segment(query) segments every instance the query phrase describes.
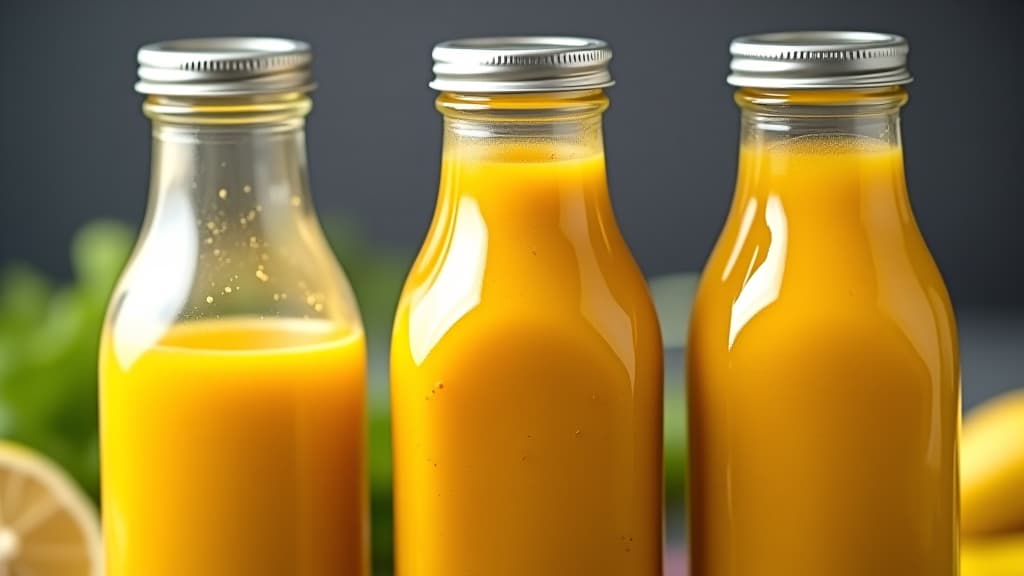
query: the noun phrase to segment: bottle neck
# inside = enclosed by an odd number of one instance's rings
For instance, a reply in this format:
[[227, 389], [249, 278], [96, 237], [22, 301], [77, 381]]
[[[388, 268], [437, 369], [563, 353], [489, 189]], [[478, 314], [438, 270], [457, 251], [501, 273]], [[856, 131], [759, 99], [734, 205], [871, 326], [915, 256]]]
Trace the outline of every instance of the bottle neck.
[[[192, 205], [197, 212], [209, 212], [211, 221], [222, 212], [254, 210], [276, 212], [277, 208], [309, 206], [304, 127], [305, 116], [311, 108], [310, 99], [301, 93], [277, 96], [205, 99], [175, 99], [153, 96], [144, 104], [144, 111], [153, 121], [153, 140], [151, 174], [151, 210], [158, 209], [171, 197], [178, 197]], [[244, 226], [240, 216], [233, 224]]]
[[[557, 141], [573, 136], [590, 135], [600, 138], [600, 115], [609, 107], [609, 101], [602, 89], [576, 91], [512, 94], [466, 94], [450, 92], [441, 93], [435, 103], [437, 108], [445, 117], [447, 129], [458, 135], [474, 138], [500, 138], [505, 139], [528, 138], [551, 138]], [[596, 127], [598, 134], [590, 134]]]
[[802, 209], [793, 213], [821, 219], [843, 220], [855, 217], [870, 205], [875, 209], [885, 206], [901, 214], [901, 218], [910, 218], [904, 175], [899, 123], [899, 109], [906, 101], [906, 93], [901, 87], [868, 90], [769, 92], [746, 89], [737, 92], [736, 99], [742, 110], [741, 138], [735, 207], [748, 206], [747, 199], [753, 199], [762, 206], [770, 200]]
[[539, 226], [549, 219], [557, 224], [559, 202], [571, 202], [601, 205], [601, 212], [609, 211], [605, 170], [601, 115], [608, 106], [608, 99], [601, 90], [569, 92], [510, 95], [471, 95], [442, 93], [437, 100], [437, 107], [444, 115], [444, 142], [439, 200], [435, 219], [451, 216], [453, 207], [461, 200], [475, 204], [484, 215], [494, 213], [493, 224], [514, 226], [523, 220]]
[[601, 115], [608, 106], [608, 99], [601, 90], [567, 92], [500, 95], [472, 95], [442, 92], [435, 104], [444, 116], [444, 160], [449, 168], [469, 168], [490, 162], [513, 163], [536, 167], [574, 160], [599, 157], [603, 162], [603, 143]]
[[735, 99], [742, 111], [741, 144], [745, 147], [772, 148], [801, 140], [848, 138], [852, 141], [882, 145], [891, 148], [900, 148], [899, 109], [907, 102], [907, 94], [901, 86], [872, 89], [850, 90], [806, 90], [789, 92], [742, 89], [736, 93]]

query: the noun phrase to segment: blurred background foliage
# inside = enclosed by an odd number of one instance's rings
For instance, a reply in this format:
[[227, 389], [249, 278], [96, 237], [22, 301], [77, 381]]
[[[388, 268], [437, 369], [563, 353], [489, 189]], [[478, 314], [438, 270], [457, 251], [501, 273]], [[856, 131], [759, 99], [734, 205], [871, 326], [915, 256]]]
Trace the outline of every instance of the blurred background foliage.
[[[99, 456], [97, 399], [97, 357], [104, 316], [110, 293], [131, 252], [136, 231], [121, 223], [107, 220], [89, 223], [74, 236], [70, 251], [74, 278], [69, 283], [56, 282], [24, 263], [7, 264], [0, 273], [0, 437], [19, 442], [45, 453], [62, 465], [99, 505]], [[376, 574], [391, 573], [392, 527], [390, 436], [387, 389], [388, 346], [394, 309], [410, 262], [401, 256], [373, 246], [355, 223], [336, 219], [326, 219], [324, 229], [353, 286], [362, 312], [370, 349], [369, 424], [373, 557]], [[686, 276], [653, 281], [652, 285], [661, 317], [673, 319], [666, 327], [666, 504], [673, 509], [682, 505], [686, 465], [685, 428], [681, 366], [685, 319], [694, 280]], [[670, 523], [670, 534], [678, 534], [682, 527]], [[672, 512], [667, 518], [682, 519], [682, 514]]]

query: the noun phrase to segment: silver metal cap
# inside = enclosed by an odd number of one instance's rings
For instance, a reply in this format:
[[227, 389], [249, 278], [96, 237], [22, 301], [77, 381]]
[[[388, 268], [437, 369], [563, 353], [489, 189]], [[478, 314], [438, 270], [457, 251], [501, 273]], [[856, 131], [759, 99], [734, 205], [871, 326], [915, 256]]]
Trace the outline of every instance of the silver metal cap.
[[741, 37], [731, 41], [730, 50], [732, 55], [731, 72], [727, 80], [732, 86], [747, 87], [793, 89], [864, 88], [907, 84], [913, 80], [906, 66], [909, 47], [905, 38], [894, 34], [845, 31], [800, 31], [762, 34]]
[[436, 90], [473, 93], [512, 93], [583, 90], [609, 87], [614, 84], [608, 68], [612, 53], [607, 43], [601, 40], [586, 38], [546, 36], [510, 36], [453, 40], [438, 44], [433, 51], [435, 79], [429, 85]]
[[311, 72], [312, 52], [308, 43], [287, 39], [247, 37], [226, 37], [222, 38], [201, 38], [174, 40], [146, 45], [138, 50], [139, 80], [134, 87], [139, 93], [175, 96], [232, 96], [311, 91], [315, 87]]

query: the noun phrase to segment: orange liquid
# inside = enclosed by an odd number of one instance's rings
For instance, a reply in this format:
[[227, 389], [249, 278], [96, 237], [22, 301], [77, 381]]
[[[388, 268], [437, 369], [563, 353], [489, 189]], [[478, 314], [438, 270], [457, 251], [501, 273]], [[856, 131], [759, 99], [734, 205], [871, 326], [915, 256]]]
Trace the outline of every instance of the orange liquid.
[[101, 383], [103, 504], [108, 576], [331, 576], [368, 574], [364, 456], [364, 416], [365, 354], [362, 334], [340, 334], [327, 321], [253, 320], [197, 321], [174, 326], [164, 338], [127, 366], [122, 365], [108, 336], [101, 357]]
[[614, 222], [606, 187], [603, 154], [564, 158], [564, 150], [539, 145], [514, 148], [457, 146], [443, 160], [440, 202], [428, 240], [410, 274], [398, 311], [392, 345], [392, 395], [397, 574], [404, 576], [464, 576], [661, 575], [661, 486], [662, 356], [658, 326], [644, 282]]
[[737, 196], [724, 231], [705, 270], [695, 305], [689, 351], [689, 382], [691, 462], [691, 551], [694, 576], [892, 576], [957, 574], [957, 443], [959, 408], [959, 370], [954, 319], [944, 284], [915, 224], [905, 190], [901, 149], [873, 141], [839, 137], [799, 139], [788, 145], [771, 148], [750, 143], [741, 150]]

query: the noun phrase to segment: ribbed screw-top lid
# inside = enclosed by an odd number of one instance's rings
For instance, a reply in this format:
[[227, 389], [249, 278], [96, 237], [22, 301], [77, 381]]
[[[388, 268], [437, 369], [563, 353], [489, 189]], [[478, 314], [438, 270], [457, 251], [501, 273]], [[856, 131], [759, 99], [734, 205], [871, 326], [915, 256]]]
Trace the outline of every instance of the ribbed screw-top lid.
[[609, 87], [614, 84], [609, 71], [612, 52], [605, 41], [588, 38], [545, 36], [508, 36], [453, 40], [438, 44], [433, 51], [435, 79], [429, 85], [436, 90], [473, 93], [512, 93], [581, 90]]
[[135, 87], [139, 93], [175, 96], [232, 96], [311, 91], [315, 86], [311, 72], [312, 54], [310, 46], [305, 42], [276, 38], [240, 37], [223, 37], [174, 40], [146, 45], [138, 51], [139, 79]]
[[790, 89], [861, 88], [901, 85], [913, 81], [906, 64], [909, 47], [905, 38], [894, 34], [846, 31], [796, 31], [753, 35], [737, 38], [731, 42], [731, 73], [727, 80], [730, 85], [743, 87]]

